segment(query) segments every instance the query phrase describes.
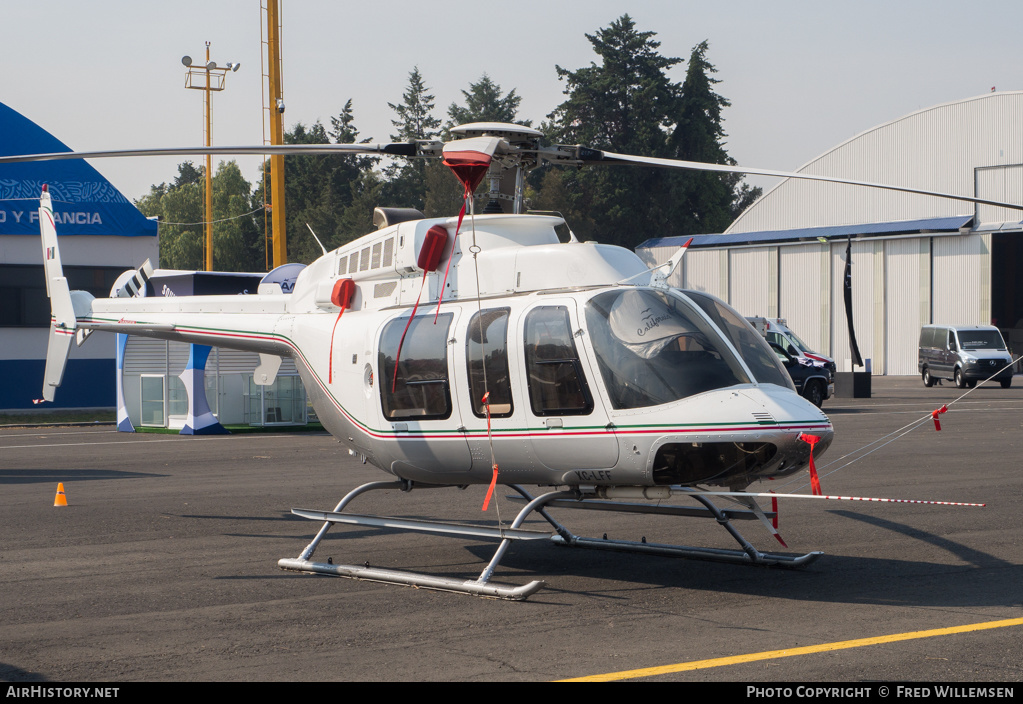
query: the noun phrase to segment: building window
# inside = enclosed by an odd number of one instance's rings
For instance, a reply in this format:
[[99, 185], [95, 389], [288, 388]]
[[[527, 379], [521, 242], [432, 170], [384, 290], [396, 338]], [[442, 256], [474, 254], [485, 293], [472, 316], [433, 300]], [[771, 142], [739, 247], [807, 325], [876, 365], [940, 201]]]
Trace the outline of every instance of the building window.
[[165, 379], [164, 375], [152, 375], [142, 374], [141, 379], [141, 426], [166, 427]]
[[246, 396], [245, 422], [252, 426], [279, 425], [298, 425], [307, 423], [306, 408], [306, 396], [300, 378], [296, 375], [278, 375], [273, 384], [261, 386], [255, 383], [252, 375], [248, 375], [248, 392]]
[[[42, 265], [14, 265], [0, 264], [0, 327], [50, 327], [50, 307], [46, 292], [45, 273]], [[84, 290], [96, 297], [107, 297], [117, 277], [128, 267], [108, 267], [64, 266], [63, 271], [71, 290]]]

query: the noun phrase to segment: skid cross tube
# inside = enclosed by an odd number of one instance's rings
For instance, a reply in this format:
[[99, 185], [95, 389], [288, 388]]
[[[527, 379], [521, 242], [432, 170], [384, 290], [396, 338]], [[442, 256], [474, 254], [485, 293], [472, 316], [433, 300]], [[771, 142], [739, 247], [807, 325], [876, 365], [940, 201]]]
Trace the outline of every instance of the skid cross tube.
[[[519, 529], [521, 519], [509, 529], [487, 526], [472, 526], [434, 521], [343, 513], [343, 509], [357, 496], [376, 489], [398, 489], [408, 491], [412, 485], [402, 481], [379, 481], [361, 485], [347, 494], [331, 512], [292, 509], [293, 514], [314, 520], [323, 520], [324, 524], [310, 543], [296, 559], [286, 558], [279, 560], [278, 565], [283, 570], [315, 573], [371, 581], [462, 593], [485, 597], [518, 600], [524, 600], [544, 586], [544, 581], [535, 580], [519, 587], [488, 584], [490, 572], [476, 580], [460, 580], [405, 571], [339, 564], [315, 562], [311, 560], [312, 555], [331, 526], [336, 523], [382, 527], [464, 537], [501, 539], [500, 556], [511, 540], [525, 540], [550, 539], [550, 533]], [[491, 573], [501, 558], [496, 554], [489, 567]]]
[[[553, 525], [561, 537], [573, 535], [563, 526], [547, 514], [543, 507], [548, 503], [557, 499], [578, 498], [578, 493], [570, 491], [557, 491], [544, 494], [529, 501], [512, 522], [511, 529], [518, 529], [527, 516], [535, 510], [539, 511], [541, 515]], [[486, 582], [492, 576], [493, 572], [503, 557], [511, 542], [510, 538], [505, 538], [498, 547], [491, 561], [479, 576], [479, 582]], [[528, 498], [528, 493], [518, 486], [513, 486], [518, 491]]]
[[[672, 493], [691, 497], [703, 505], [705, 509], [614, 502], [589, 499], [579, 492], [551, 492], [531, 501], [519, 516], [523, 518], [530, 506], [536, 507], [556, 528], [558, 535], [551, 538], [553, 543], [563, 546], [638, 553], [739, 564], [766, 566], [802, 567], [818, 559], [824, 553], [816, 552], [793, 556], [758, 551], [731, 524], [730, 519], [757, 519], [753, 512], [719, 508], [707, 498], [682, 487], [671, 487]], [[555, 507], [668, 515], [713, 517], [740, 545], [741, 550], [660, 544], [603, 538], [599, 539], [576, 536], [547, 515], [546, 509]], [[519, 487], [513, 487], [527, 499], [529, 495]]]
[[[376, 489], [402, 489], [406, 486], [400, 481], [380, 481], [376, 482], [371, 482], [360, 486], [350, 492], [338, 503], [332, 512], [337, 513], [342, 511], [344, 507], [360, 494]], [[298, 559], [303, 560], [308, 560], [311, 556], [333, 523], [327, 520], [316, 535], [313, 540], [303, 551]]]

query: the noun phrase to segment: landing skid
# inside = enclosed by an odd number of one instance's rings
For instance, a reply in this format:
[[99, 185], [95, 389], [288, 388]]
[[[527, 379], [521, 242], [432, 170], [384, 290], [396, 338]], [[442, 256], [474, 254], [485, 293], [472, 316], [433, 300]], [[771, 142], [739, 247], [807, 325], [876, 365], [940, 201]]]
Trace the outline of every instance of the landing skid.
[[[363, 484], [345, 496], [333, 511], [291, 510], [296, 515], [325, 522], [314, 539], [297, 558], [283, 558], [277, 564], [284, 570], [313, 573], [511, 600], [524, 600], [545, 586], [545, 581], [535, 580], [519, 587], [493, 584], [489, 580], [514, 540], [549, 540], [556, 545], [763, 566], [801, 567], [815, 561], [822, 553], [814, 552], [799, 556], [759, 552], [731, 525], [731, 520], [755, 520], [760, 517], [752, 511], [719, 508], [702, 495], [690, 494], [705, 507], [666, 506], [597, 500], [577, 490], [549, 492], [535, 497], [519, 485], [508, 485], [520, 495], [511, 500], [526, 503], [508, 527], [468, 525], [416, 519], [343, 513], [343, 509], [356, 497], [369, 491], [381, 489], [411, 490], [412, 484], [402, 481]], [[362, 566], [315, 562], [310, 558], [331, 526], [337, 523], [388, 528], [441, 535], [495, 539], [500, 541], [492, 559], [476, 580], [461, 580], [411, 572]], [[565, 508], [713, 518], [727, 530], [740, 545], [741, 550], [732, 550], [581, 537], [574, 534], [550, 515], [548, 508]], [[554, 528], [555, 533], [520, 528], [526, 518], [535, 511]], [[670, 493], [689, 494], [686, 488], [673, 487]]]

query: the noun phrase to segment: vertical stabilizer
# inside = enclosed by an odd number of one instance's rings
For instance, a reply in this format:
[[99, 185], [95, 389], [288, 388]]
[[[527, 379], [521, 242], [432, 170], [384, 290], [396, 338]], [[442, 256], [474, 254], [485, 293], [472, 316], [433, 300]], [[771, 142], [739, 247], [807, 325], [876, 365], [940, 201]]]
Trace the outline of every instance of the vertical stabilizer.
[[53, 214], [51, 197], [44, 184], [40, 201], [39, 216], [47, 293], [50, 299], [51, 309], [51, 323], [48, 345], [43, 387], [43, 400], [53, 401], [56, 387], [60, 387], [71, 343], [75, 336], [77, 324], [67, 279], [63, 275]]

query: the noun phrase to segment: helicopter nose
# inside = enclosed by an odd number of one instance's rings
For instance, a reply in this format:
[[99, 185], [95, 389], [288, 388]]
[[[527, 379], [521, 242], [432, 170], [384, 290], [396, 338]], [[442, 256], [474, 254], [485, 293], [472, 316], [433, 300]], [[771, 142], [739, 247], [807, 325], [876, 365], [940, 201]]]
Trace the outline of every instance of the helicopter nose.
[[[801, 398], [792, 390], [771, 385], [730, 388], [716, 394], [714, 404], [707, 398], [702, 401], [703, 405], [715, 405], [729, 420], [726, 434], [716, 429], [700, 433], [666, 434], [656, 441], [653, 448], [652, 472], [655, 484], [688, 484], [709, 483], [739, 489], [758, 479], [790, 475], [808, 466], [812, 452], [815, 459], [825, 451], [833, 439], [833, 428], [827, 417], [814, 405]], [[814, 436], [812, 449], [804, 435]]]
[[769, 422], [807, 424], [821, 430], [831, 432], [831, 422], [823, 411], [812, 403], [790, 390], [768, 384], [747, 389], [741, 393], [752, 403], [752, 414], [759, 420]]
[[751, 403], [751, 413], [758, 423], [768, 426], [774, 425], [781, 432], [776, 441], [780, 456], [788, 456], [788, 461], [781, 463], [783, 468], [808, 464], [811, 445], [802, 435], [820, 438], [814, 442], [813, 453], [814, 458], [820, 457], [829, 447], [834, 437], [834, 429], [828, 417], [816, 406], [791, 390], [765, 384], [757, 388], [745, 390], [743, 394]]

